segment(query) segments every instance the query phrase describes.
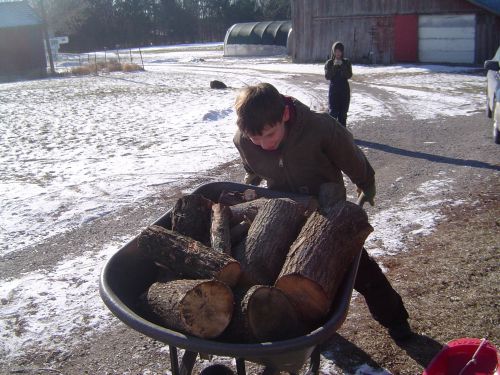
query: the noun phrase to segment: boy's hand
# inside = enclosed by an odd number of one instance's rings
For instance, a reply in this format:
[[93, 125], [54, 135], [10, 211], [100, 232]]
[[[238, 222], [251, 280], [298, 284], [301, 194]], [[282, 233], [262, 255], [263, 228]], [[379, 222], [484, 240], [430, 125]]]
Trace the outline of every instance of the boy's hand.
[[341, 65], [342, 64], [342, 60], [339, 60], [335, 59], [334, 61], [334, 65]]
[[372, 185], [363, 190], [359, 188], [357, 188], [358, 196], [358, 202], [357, 202], [361, 207], [366, 202], [370, 203], [371, 206], [374, 206], [374, 198], [376, 194], [376, 191], [375, 184]]

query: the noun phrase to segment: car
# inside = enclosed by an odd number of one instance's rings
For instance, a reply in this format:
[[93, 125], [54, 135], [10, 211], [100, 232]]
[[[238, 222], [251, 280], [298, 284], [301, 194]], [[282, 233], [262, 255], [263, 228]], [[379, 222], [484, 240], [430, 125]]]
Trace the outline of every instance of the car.
[[485, 60], [484, 67], [487, 71], [487, 114], [489, 118], [493, 118], [493, 136], [496, 144], [500, 144], [500, 65], [500, 46], [491, 60]]

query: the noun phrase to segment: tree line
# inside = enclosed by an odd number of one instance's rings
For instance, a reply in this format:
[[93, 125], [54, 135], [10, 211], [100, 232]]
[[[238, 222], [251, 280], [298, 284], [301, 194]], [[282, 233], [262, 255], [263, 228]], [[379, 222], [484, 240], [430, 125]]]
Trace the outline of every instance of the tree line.
[[269, 20], [288, 20], [291, 16], [291, 7], [290, 0], [31, 0], [30, 2], [34, 9], [40, 11], [44, 7], [49, 31], [54, 36], [69, 36], [70, 43], [61, 46], [63, 51], [72, 52], [80, 52], [106, 48], [111, 49], [165, 44], [222, 41], [228, 28], [234, 23]]

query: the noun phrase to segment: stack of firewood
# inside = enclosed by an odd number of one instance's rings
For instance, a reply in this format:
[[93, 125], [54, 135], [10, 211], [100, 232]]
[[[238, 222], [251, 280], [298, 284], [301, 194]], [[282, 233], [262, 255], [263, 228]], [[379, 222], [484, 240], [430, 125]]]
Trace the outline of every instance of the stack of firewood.
[[186, 195], [179, 199], [172, 210], [171, 229], [153, 225], [145, 229], [138, 237], [138, 248], [142, 255], [152, 260], [171, 277], [167, 281], [163, 280], [151, 285], [146, 296], [147, 305], [161, 324], [168, 328], [198, 337], [245, 343], [281, 340], [302, 335], [321, 324], [327, 317], [342, 279], [362, 247], [367, 236], [373, 230], [363, 209], [355, 204], [345, 201], [345, 188], [334, 184], [324, 184], [317, 200], [311, 197], [297, 198], [270, 198], [258, 197], [254, 189], [241, 192], [223, 192], [216, 203], [198, 194]]

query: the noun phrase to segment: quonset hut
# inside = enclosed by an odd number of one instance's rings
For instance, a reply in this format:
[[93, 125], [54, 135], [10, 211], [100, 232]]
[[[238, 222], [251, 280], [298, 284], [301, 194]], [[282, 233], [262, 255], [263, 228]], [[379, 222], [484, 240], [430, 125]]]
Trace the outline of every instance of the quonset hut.
[[287, 49], [291, 32], [291, 21], [269, 21], [265, 22], [258, 22], [240, 23], [232, 25], [226, 33], [224, 44], [224, 56], [266, 56], [287, 54]]
[[47, 68], [43, 38], [43, 23], [41, 19], [27, 3], [26, 1], [20, 1], [16, 2], [0, 2], [0, 80], [9, 80], [18, 77], [28, 77], [32, 78], [44, 76]]

